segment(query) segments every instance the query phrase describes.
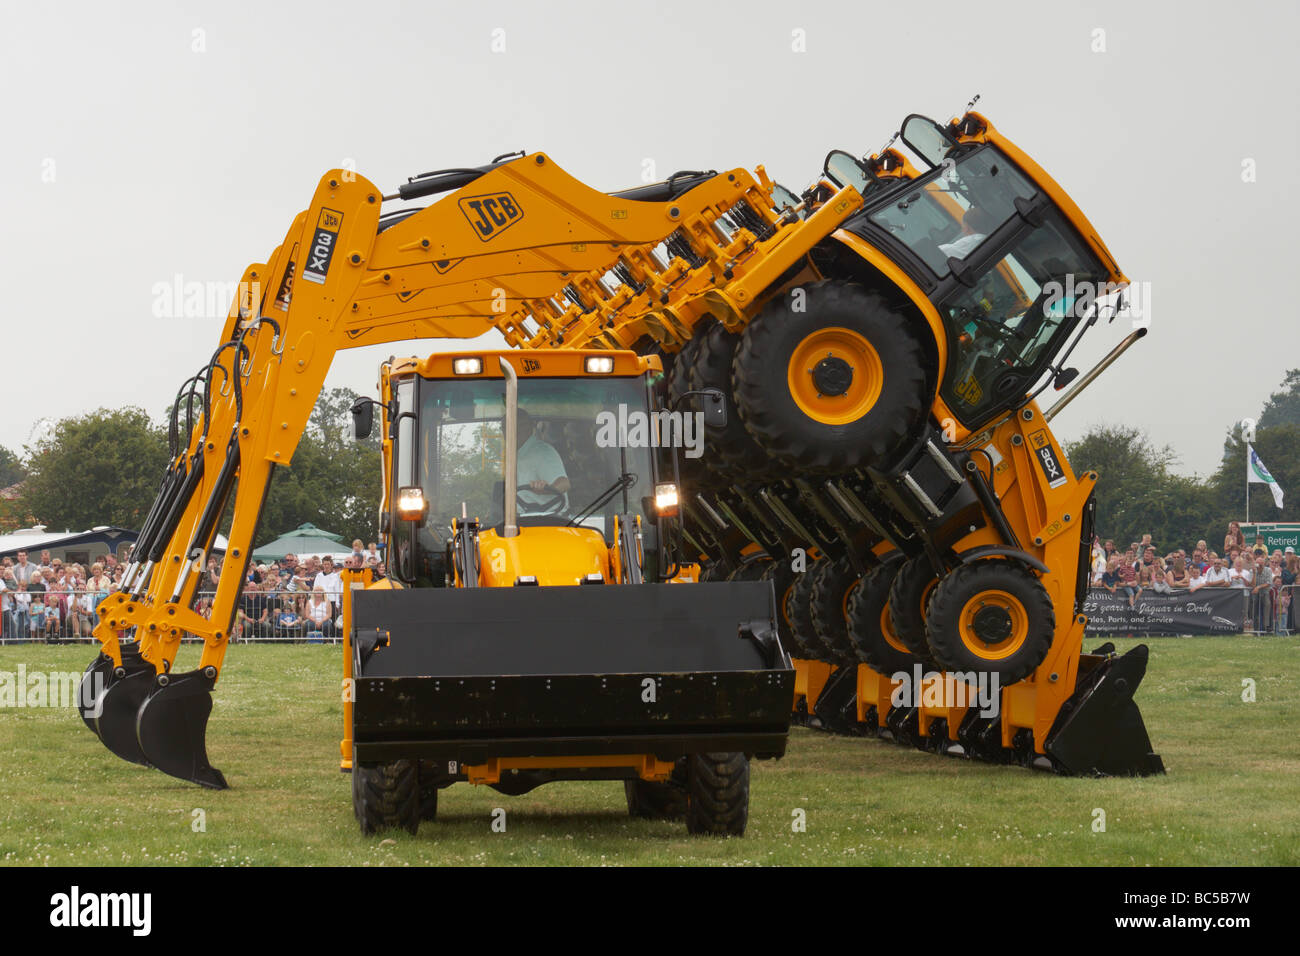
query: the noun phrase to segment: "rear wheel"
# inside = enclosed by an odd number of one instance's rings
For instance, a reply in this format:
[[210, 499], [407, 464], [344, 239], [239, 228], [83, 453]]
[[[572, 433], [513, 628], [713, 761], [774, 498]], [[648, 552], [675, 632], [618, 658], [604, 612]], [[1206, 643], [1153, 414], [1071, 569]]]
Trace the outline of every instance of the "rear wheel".
[[690, 754], [686, 760], [688, 803], [686, 813], [687, 830], [693, 834], [742, 835], [747, 825], [750, 771], [749, 760], [743, 752]]
[[834, 472], [884, 462], [916, 428], [928, 411], [924, 350], [910, 320], [883, 297], [855, 283], [831, 280], [795, 289], [770, 303], [746, 328], [734, 363], [735, 401], [746, 426], [766, 451], [788, 465], [807, 471]]
[[812, 620], [818, 637], [836, 656], [836, 663], [850, 664], [856, 661], [856, 655], [849, 638], [846, 617], [848, 603], [860, 580], [859, 572], [846, 557], [832, 562], [825, 562], [822, 570], [814, 580], [810, 603]]
[[[677, 404], [691, 388], [690, 378], [694, 364], [699, 354], [707, 329], [701, 328], [676, 354], [665, 358], [667, 390], [670, 407], [688, 411], [693, 407], [690, 399]], [[690, 458], [680, 454], [679, 463], [681, 478], [688, 485], [706, 486], [712, 482], [703, 458]]]
[[911, 652], [895, 631], [890, 610], [889, 596], [894, 577], [902, 563], [902, 559], [894, 559], [869, 571], [851, 595], [848, 608], [848, 631], [859, 659], [881, 675], [890, 676], [901, 671], [911, 674], [915, 663], [927, 663]]
[[938, 578], [925, 555], [919, 555], [908, 560], [898, 569], [891, 586], [889, 605], [892, 624], [895, 634], [911, 653], [922, 659], [929, 658], [930, 650], [926, 635], [926, 617], [928, 602], [939, 582]]
[[1055, 634], [1055, 614], [1051, 599], [1038, 577], [1026, 569], [1006, 561], [987, 560], [960, 567], [945, 577], [935, 592], [928, 614], [929, 645], [937, 661], [949, 672], [996, 672], [1002, 685], [1012, 684], [1030, 676], [1046, 657]]
[[359, 764], [354, 761], [352, 773], [354, 812], [365, 835], [373, 834], [386, 829], [404, 829], [413, 834], [417, 832], [421, 816], [421, 805], [417, 766], [414, 761], [401, 760], [386, 764]]

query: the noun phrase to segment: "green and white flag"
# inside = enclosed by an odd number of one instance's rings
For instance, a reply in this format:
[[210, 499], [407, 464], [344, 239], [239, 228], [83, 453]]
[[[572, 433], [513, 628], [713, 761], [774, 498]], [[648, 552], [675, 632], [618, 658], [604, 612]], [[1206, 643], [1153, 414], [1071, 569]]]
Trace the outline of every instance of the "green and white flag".
[[1247, 479], [1248, 483], [1262, 483], [1269, 486], [1276, 505], [1279, 509], [1283, 509], [1283, 491], [1259, 458], [1252, 446], [1248, 443]]

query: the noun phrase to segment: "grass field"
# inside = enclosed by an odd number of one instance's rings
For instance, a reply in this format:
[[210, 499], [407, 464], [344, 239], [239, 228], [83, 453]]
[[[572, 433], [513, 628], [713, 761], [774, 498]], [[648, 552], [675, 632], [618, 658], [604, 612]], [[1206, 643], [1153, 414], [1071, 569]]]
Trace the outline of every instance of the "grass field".
[[[73, 709], [0, 709], [0, 860], [7, 864], [386, 865], [469, 864], [803, 864], [1294, 865], [1300, 862], [1300, 647], [1295, 639], [1219, 638], [1153, 639], [1150, 671], [1137, 696], [1157, 751], [1164, 756], [1169, 775], [1150, 779], [1075, 779], [933, 756], [876, 741], [834, 737], [796, 728], [785, 759], [754, 764], [749, 830], [742, 839], [687, 838], [683, 824], [629, 820], [620, 783], [554, 783], [517, 798], [462, 784], [442, 792], [439, 822], [383, 839], [362, 838], [352, 815], [349, 780], [336, 766], [341, 719], [337, 646], [236, 646], [227, 659], [208, 733], [209, 756], [233, 784], [231, 790], [212, 793], [117, 759], [86, 729]], [[0, 671], [80, 671], [92, 656], [89, 647], [28, 646], [0, 648]], [[491, 815], [497, 806], [506, 809], [506, 832], [492, 832]], [[1242, 702], [1243, 678], [1256, 681], [1256, 703]], [[1106, 832], [1093, 832], [1094, 810], [1105, 810]], [[796, 809], [806, 814], [806, 832], [791, 832]], [[187, 646], [179, 663], [190, 667], [195, 651]], [[203, 810], [204, 832], [195, 832], [196, 810]]]

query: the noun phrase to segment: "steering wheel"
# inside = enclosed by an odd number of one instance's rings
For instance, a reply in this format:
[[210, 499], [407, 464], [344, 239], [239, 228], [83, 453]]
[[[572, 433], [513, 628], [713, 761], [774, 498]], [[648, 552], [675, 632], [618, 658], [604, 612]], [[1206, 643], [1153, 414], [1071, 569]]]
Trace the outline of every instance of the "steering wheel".
[[[534, 515], [548, 514], [556, 512], [564, 506], [566, 499], [566, 494], [562, 492], [557, 493], [555, 497], [539, 504], [525, 501], [518, 497], [518, 492], [526, 491], [535, 494], [539, 493], [529, 485], [519, 485], [517, 489], [517, 511], [521, 514], [526, 511]], [[555, 491], [552, 485], [547, 484], [544, 490]]]

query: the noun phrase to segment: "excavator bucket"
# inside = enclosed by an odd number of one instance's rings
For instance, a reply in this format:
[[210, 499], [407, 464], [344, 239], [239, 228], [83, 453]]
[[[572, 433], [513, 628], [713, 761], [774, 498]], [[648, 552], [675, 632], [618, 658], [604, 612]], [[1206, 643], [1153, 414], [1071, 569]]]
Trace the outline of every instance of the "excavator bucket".
[[660, 584], [364, 591], [354, 594], [353, 672], [356, 679], [353, 725], [356, 760], [373, 763], [416, 758], [475, 766], [496, 758], [650, 754], [669, 761], [690, 753], [730, 751], [771, 758], [785, 753], [795, 675], [777, 635], [771, 582], [731, 582], [692, 585]]
[[1063, 705], [1044, 747], [1059, 772], [1071, 775], [1109, 776], [1147, 776], [1165, 773], [1161, 757], [1154, 752], [1134, 695], [1145, 674], [1149, 653], [1147, 645], [1138, 645], [1120, 657], [1108, 643], [1093, 654], [1080, 655], [1079, 676], [1074, 695]]
[[225, 789], [228, 785], [221, 771], [211, 766], [206, 755], [206, 728], [212, 708], [211, 692], [217, 675], [212, 667], [200, 671], [159, 675], [153, 681], [148, 695], [139, 706], [135, 721], [135, 730], [139, 746], [148, 764], [172, 776], [193, 782], [209, 789]]
[[150, 762], [146, 758], [137, 739], [136, 720], [139, 709], [153, 683], [155, 672], [154, 666], [140, 657], [138, 645], [124, 642], [121, 646], [122, 664], [116, 667], [111, 657], [102, 653], [89, 665], [83, 676], [78, 694], [78, 705], [83, 720], [111, 752], [128, 761], [148, 766]]

